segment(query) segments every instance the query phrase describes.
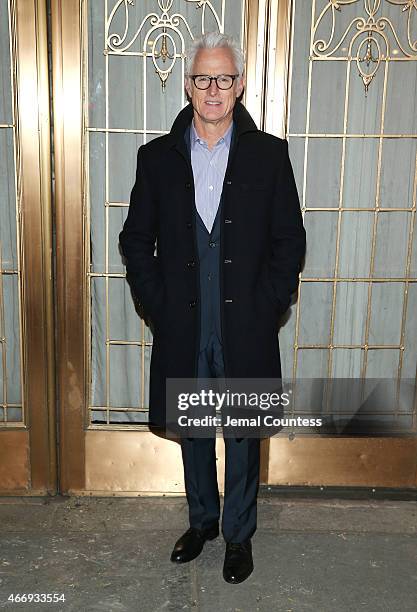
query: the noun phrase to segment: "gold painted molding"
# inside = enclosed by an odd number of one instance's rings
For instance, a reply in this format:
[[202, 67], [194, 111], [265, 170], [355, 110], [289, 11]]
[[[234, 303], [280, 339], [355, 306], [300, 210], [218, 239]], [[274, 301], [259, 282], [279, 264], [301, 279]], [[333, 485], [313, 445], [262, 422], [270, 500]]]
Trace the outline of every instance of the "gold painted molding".
[[[15, 157], [17, 177], [18, 229], [18, 252], [20, 267], [23, 399], [24, 417], [28, 431], [2, 431], [2, 462], [10, 471], [9, 477], [13, 487], [22, 488], [26, 494], [55, 493], [57, 480], [56, 463], [54, 353], [53, 291], [52, 278], [52, 233], [50, 187], [50, 143], [46, 0], [12, 0], [10, 4], [11, 15], [13, 112], [16, 141]], [[0, 489], [10, 489], [2, 471]]]
[[51, 0], [52, 26], [52, 54], [54, 133], [56, 236], [57, 260], [56, 264], [57, 336], [57, 371], [60, 394], [60, 477], [61, 491], [65, 493], [70, 486], [83, 489], [85, 481], [85, 460], [83, 422], [86, 398], [85, 387], [85, 312], [84, 215], [83, 204], [82, 109], [81, 22], [81, 0]]

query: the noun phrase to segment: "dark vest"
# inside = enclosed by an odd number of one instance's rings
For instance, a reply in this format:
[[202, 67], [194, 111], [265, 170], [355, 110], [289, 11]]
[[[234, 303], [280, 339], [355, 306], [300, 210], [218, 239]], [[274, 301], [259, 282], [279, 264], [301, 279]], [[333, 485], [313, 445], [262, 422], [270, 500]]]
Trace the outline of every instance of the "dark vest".
[[[220, 250], [222, 197], [221, 197], [213, 226], [211, 232], [209, 233], [197, 210], [195, 205], [194, 210], [197, 246], [200, 268], [200, 311], [201, 315], [200, 342], [200, 350], [206, 347], [212, 332], [214, 332], [221, 343], [221, 320], [220, 297]], [[187, 128], [185, 135], [187, 146], [191, 161], [190, 128]]]
[[220, 303], [220, 226], [222, 199], [221, 198], [211, 233], [209, 233], [195, 207], [197, 245], [200, 267], [200, 306], [201, 318], [200, 349], [204, 348], [208, 342], [211, 334], [213, 331], [221, 342]]

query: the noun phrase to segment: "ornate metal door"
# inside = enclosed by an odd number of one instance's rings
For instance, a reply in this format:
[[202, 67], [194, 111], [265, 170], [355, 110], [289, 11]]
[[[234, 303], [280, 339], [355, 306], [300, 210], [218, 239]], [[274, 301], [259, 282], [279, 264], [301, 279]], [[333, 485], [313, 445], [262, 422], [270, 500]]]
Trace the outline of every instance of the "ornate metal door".
[[[399, 114], [399, 91], [414, 84], [416, 51], [411, 32], [415, 9], [410, 2], [242, 0], [68, 0], [52, 1], [57, 249], [58, 378], [60, 391], [61, 477], [63, 491], [130, 494], [183, 491], [181, 458], [178, 445], [149, 433], [147, 426], [148, 376], [152, 334], [135, 312], [116, 240], [126, 216], [138, 145], [167, 132], [183, 103], [184, 50], [191, 38], [212, 29], [229, 31], [242, 43], [247, 55], [245, 104], [261, 128], [288, 139], [307, 229], [309, 245], [298, 300], [281, 326], [280, 341], [285, 377], [350, 376], [369, 369], [378, 377], [389, 371], [415, 376], [416, 354], [413, 320], [415, 237], [415, 117], [412, 111]], [[411, 425], [406, 438], [307, 438], [280, 436], [263, 445], [263, 482], [270, 484], [323, 484], [385, 486], [416, 486], [417, 448]], [[219, 447], [219, 470], [222, 474], [222, 453]], [[391, 193], [402, 198], [389, 202]], [[389, 452], [390, 465], [383, 461]], [[163, 181], [164, 167], [158, 168]]]
[[[128, 0], [52, 1], [57, 230], [58, 368], [61, 393], [61, 482], [65, 491], [181, 491], [183, 487], [181, 463], [177, 445], [155, 437], [147, 429], [148, 377], [152, 338], [151, 333], [136, 313], [125, 275], [117, 238], [127, 214], [129, 194], [134, 180], [137, 148], [141, 144], [169, 131], [174, 118], [185, 103], [184, 84], [184, 49], [196, 35], [215, 29], [232, 33], [248, 50], [248, 78], [258, 84], [246, 101], [259, 123], [263, 111], [264, 43], [268, 2], [251, 0], [202, 2], [193, 0], [151, 0], [132, 3]], [[165, 169], [161, 166], [160, 175], [162, 181]]]

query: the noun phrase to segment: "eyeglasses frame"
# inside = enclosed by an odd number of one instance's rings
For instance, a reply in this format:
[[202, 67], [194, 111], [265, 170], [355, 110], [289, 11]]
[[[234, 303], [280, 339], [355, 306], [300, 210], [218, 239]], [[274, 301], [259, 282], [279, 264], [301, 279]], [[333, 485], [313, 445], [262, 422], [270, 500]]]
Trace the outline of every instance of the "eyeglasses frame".
[[[205, 74], [197, 74], [195, 75], [189, 75], [193, 82], [195, 87], [201, 91], [210, 89], [212, 81], [214, 80], [218, 89], [222, 91], [226, 91], [232, 88], [235, 81], [240, 75], [238, 74], [231, 75], [229, 74], [221, 74], [216, 76], [212, 76]], [[229, 88], [222, 88], [218, 86], [217, 79], [225, 76], [232, 78], [232, 82]], [[203, 77], [201, 76], [207, 77], [210, 81], [209, 86], [205, 88], [201, 88], [196, 85], [195, 80], [198, 77]]]

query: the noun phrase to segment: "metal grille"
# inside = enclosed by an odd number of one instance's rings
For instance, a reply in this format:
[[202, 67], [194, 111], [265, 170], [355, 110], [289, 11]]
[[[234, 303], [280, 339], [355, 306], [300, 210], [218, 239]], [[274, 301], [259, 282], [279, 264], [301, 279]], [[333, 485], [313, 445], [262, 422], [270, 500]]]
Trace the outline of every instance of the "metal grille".
[[[102, 424], [147, 423], [149, 369], [152, 341], [151, 332], [135, 312], [120, 254], [117, 248], [118, 236], [127, 215], [129, 196], [134, 181], [137, 149], [143, 143], [168, 132], [176, 115], [185, 104], [184, 81], [184, 52], [190, 41], [205, 31], [226, 31], [243, 43], [246, 0], [200, 2], [196, 0], [146, 0], [134, 3], [129, 0], [97, 2], [83, 2], [85, 85], [85, 139], [86, 246], [88, 300], [88, 320], [91, 324], [88, 352], [89, 407], [87, 425]], [[161, 167], [161, 180], [165, 170]]]
[[[281, 332], [285, 376], [300, 378], [377, 378], [396, 379], [398, 399], [403, 381], [415, 380], [417, 355], [417, 314], [416, 170], [417, 116], [415, 112], [417, 73], [416, 7], [414, 2], [353, 0], [348, 2], [295, 0], [293, 4], [288, 128], [287, 135], [303, 209], [308, 241], [306, 264], [301, 276], [299, 298], [292, 316]], [[416, 429], [415, 411], [408, 415], [407, 426]]]
[[0, 98], [0, 428], [14, 427], [26, 425], [22, 397], [21, 364], [22, 346], [21, 323], [21, 263], [20, 258], [18, 189], [19, 179], [17, 169], [19, 168], [17, 139], [15, 79], [15, 63], [16, 59], [15, 40], [15, 15], [14, 2], [0, 2], [0, 90], [3, 94]]

